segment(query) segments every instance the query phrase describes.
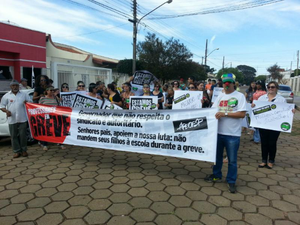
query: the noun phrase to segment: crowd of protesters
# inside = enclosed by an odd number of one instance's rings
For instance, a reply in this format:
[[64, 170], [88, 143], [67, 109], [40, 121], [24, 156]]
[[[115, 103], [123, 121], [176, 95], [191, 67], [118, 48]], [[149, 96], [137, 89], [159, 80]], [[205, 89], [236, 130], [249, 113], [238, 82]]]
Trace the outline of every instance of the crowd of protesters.
[[[149, 84], [143, 84], [143, 96], [158, 96], [158, 109], [172, 109], [175, 91], [203, 91], [202, 108], [216, 107], [219, 110], [215, 116], [219, 121], [217, 144], [217, 149], [216, 164], [213, 168], [213, 174], [204, 179], [209, 182], [219, 182], [222, 178], [222, 167], [223, 163], [228, 161], [228, 171], [226, 179], [231, 193], [236, 193], [236, 188], [235, 184], [237, 177], [237, 154], [240, 142], [240, 137], [242, 132], [241, 125], [241, 120], [245, 117], [246, 109], [246, 103], [252, 103], [252, 107], [254, 107], [253, 101], [286, 102], [284, 98], [277, 93], [278, 89], [278, 84], [272, 80], [267, 86], [267, 91], [265, 85], [262, 81], [252, 82], [244, 95], [240, 93], [239, 84], [235, 79], [234, 74], [223, 74], [221, 79], [215, 80], [208, 79], [207, 83], [202, 81], [196, 82], [194, 77], [189, 77], [186, 84], [182, 78], [162, 85], [158, 82], [154, 82], [154, 88], [152, 91]], [[14, 154], [14, 158], [22, 157], [27, 157], [27, 141], [26, 137], [27, 121], [25, 106], [25, 102], [31, 102], [48, 105], [59, 106], [61, 102], [60, 92], [70, 92], [68, 83], [63, 83], [60, 88], [54, 88], [53, 81], [46, 76], [42, 75], [36, 78], [34, 92], [32, 101], [27, 94], [18, 90], [30, 89], [25, 78], [20, 83], [14, 79], [10, 84], [11, 91], [4, 95], [1, 101], [0, 109], [7, 115]], [[122, 84], [122, 88], [119, 88], [115, 82], [106, 85], [101, 81], [94, 83], [90, 83], [87, 88], [83, 81], [78, 81], [76, 91], [82, 92], [90, 97], [97, 98], [102, 100], [107, 99], [112, 103], [124, 109], [129, 109], [129, 101], [130, 97], [135, 95], [131, 90], [132, 87], [130, 82], [126, 82]], [[253, 136], [254, 143], [261, 143], [262, 161], [257, 167], [272, 169], [275, 162], [275, 158], [277, 149], [277, 140], [281, 132], [264, 129], [255, 129]], [[213, 92], [215, 87], [223, 87], [223, 93], [218, 96], [214, 103], [212, 100]], [[43, 150], [48, 150], [48, 142], [41, 142]], [[223, 156], [224, 147], [228, 158], [224, 161]], [[227, 104], [229, 100], [235, 100], [234, 104]], [[60, 145], [63, 150], [66, 146]]]

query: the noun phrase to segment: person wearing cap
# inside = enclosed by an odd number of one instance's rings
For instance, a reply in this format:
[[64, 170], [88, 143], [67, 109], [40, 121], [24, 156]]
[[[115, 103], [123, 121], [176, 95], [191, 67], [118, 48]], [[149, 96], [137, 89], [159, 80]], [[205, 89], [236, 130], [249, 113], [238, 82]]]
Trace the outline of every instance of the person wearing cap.
[[[254, 92], [252, 97], [253, 101], [256, 100], [260, 99], [259, 98], [267, 93], [266, 90], [265, 83], [259, 80], [256, 83], [256, 91]], [[259, 144], [261, 140], [260, 141], [260, 136], [259, 129], [255, 128], [253, 135], [253, 139], [251, 139], [252, 142], [253, 140], [255, 144]]]
[[26, 78], [22, 78], [19, 87], [20, 85], [19, 90], [33, 89], [31, 87], [27, 85], [28, 81]]
[[0, 109], [6, 114], [8, 119], [9, 129], [11, 137], [12, 148], [14, 153], [13, 158], [17, 158], [21, 156], [26, 157], [28, 156], [27, 149], [27, 124], [28, 126], [25, 105], [26, 102], [32, 102], [32, 101], [27, 93], [19, 91], [20, 84], [14, 79], [10, 84], [11, 91], [7, 93], [2, 97], [0, 105]]
[[228, 184], [230, 193], [234, 193], [236, 192], [237, 166], [237, 153], [240, 145], [241, 127], [242, 121], [245, 116], [246, 112], [246, 101], [245, 97], [242, 93], [238, 92], [234, 89], [235, 81], [235, 76], [230, 73], [229, 74], [225, 74], [221, 76], [223, 83], [224, 93], [220, 94], [217, 98], [212, 107], [217, 107], [218, 111], [215, 116], [218, 121], [217, 153], [216, 154], [216, 163], [213, 168], [213, 174], [204, 178], [208, 182], [221, 182], [222, 178], [223, 152], [225, 147], [227, 152], [228, 162], [228, 170], [226, 180]]

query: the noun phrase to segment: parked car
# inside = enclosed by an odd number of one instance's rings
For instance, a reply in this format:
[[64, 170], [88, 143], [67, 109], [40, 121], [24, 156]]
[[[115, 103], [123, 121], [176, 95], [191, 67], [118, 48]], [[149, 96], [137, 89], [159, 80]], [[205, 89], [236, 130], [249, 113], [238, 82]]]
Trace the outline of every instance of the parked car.
[[[0, 110], [0, 138], [10, 136], [8, 125], [7, 117], [5, 113]], [[29, 127], [28, 126], [27, 133], [27, 140], [29, 143], [33, 143], [35, 140], [32, 138]], [[20, 90], [23, 92], [27, 92], [30, 97], [32, 100], [34, 91], [33, 89], [29, 89], [27, 90]], [[2, 97], [9, 91], [0, 91], [0, 102], [2, 98]]]
[[293, 103], [294, 99], [294, 95], [290, 86], [286, 85], [279, 85], [279, 87], [278, 94], [279, 94], [285, 98], [288, 104], [289, 103]]

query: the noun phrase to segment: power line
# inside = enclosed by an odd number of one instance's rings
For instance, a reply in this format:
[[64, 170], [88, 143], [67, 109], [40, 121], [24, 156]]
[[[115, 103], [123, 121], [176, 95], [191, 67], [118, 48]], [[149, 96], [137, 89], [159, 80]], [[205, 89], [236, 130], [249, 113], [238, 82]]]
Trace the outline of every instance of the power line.
[[231, 11], [235, 11], [253, 8], [276, 3], [283, 1], [285, 0], [256, 0], [253, 2], [249, 2], [241, 4], [230, 6], [221, 7], [216, 9], [208, 9], [201, 11], [197, 12], [180, 14], [176, 15], [166, 15], [153, 17], [147, 18], [150, 20], [156, 20], [167, 19], [183, 17], [190, 16], [200, 15], [209, 14], [226, 12]]
[[124, 13], [124, 12], [114, 8], [106, 5], [95, 0], [87, 0], [90, 2], [106, 9], [113, 12], [126, 18], [131, 18], [131, 15], [129, 15], [126, 13]]

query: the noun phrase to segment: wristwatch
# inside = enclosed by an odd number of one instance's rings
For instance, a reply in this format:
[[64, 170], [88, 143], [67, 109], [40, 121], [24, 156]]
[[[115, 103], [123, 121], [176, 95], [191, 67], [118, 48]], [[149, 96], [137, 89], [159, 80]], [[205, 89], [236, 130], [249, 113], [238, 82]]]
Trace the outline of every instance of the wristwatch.
[[225, 113], [225, 117], [228, 117], [228, 113], [226, 111]]

